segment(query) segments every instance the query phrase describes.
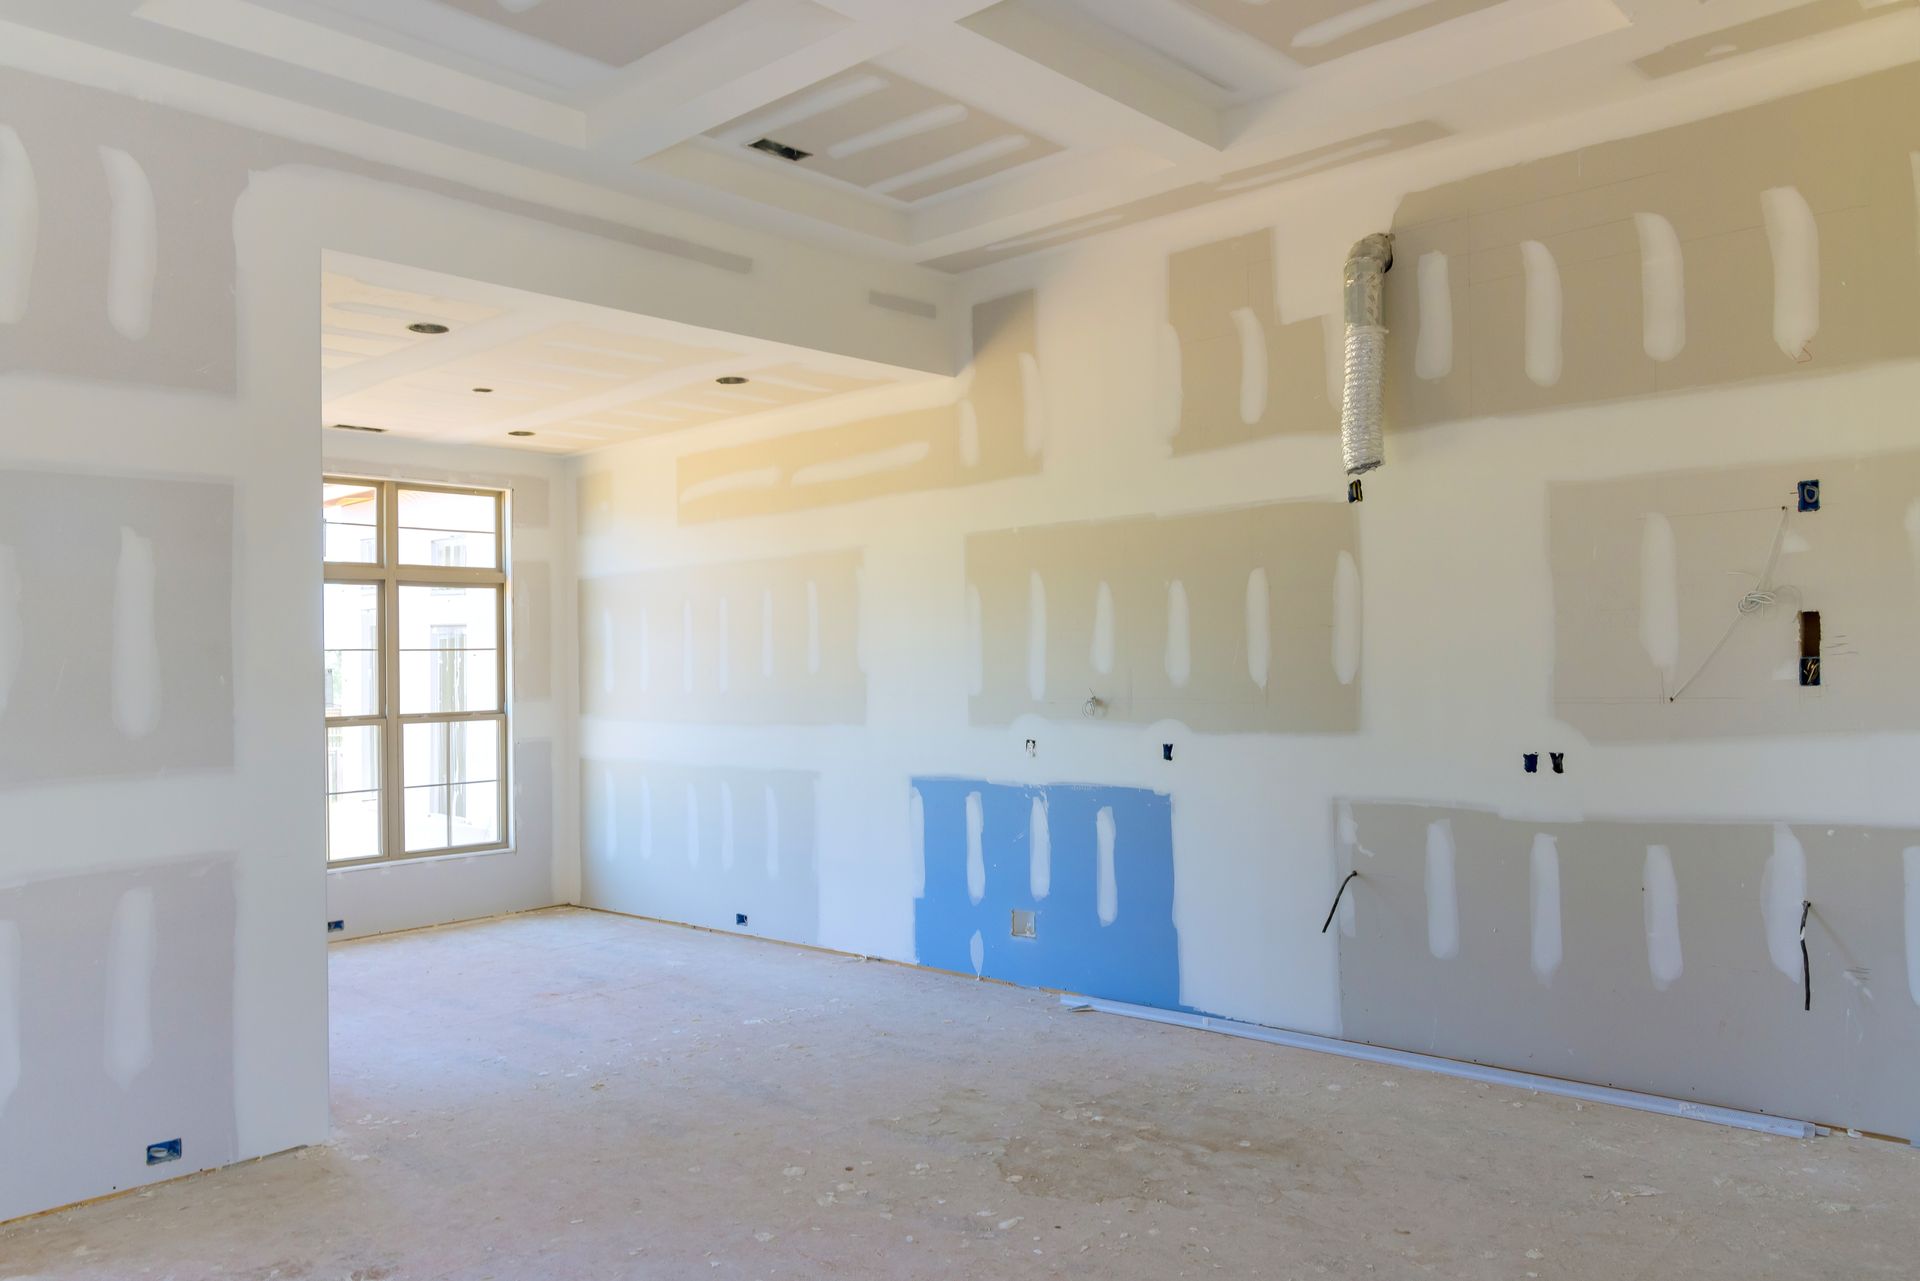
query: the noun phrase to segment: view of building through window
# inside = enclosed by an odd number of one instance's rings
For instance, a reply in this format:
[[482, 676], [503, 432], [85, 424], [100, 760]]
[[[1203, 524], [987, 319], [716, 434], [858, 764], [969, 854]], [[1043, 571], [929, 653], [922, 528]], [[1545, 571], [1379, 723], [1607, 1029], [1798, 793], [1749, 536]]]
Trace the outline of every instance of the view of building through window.
[[502, 847], [508, 840], [506, 770], [507, 731], [504, 633], [507, 581], [502, 535], [504, 495], [496, 492], [331, 478], [323, 482], [326, 561], [323, 631], [327, 733], [328, 859], [333, 864]]

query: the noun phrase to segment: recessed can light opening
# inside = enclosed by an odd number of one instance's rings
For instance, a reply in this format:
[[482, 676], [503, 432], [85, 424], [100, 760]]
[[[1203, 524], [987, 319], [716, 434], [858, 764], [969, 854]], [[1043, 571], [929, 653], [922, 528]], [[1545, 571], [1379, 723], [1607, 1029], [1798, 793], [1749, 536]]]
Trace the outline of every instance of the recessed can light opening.
[[718, 384], [730, 386], [741, 385], [745, 384], [749, 381], [746, 377], [738, 376], [722, 376], [715, 380]]
[[513, 430], [506, 433], [512, 437], [531, 437], [535, 435], [534, 431], [526, 430]]
[[417, 322], [408, 326], [409, 330], [417, 334], [428, 335], [442, 335], [450, 331], [447, 325], [430, 322]]

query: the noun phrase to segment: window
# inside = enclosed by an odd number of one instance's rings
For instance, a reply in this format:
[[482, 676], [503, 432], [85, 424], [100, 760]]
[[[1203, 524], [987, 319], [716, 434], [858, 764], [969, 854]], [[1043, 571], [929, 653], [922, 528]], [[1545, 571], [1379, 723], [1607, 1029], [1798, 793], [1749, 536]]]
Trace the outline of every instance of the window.
[[508, 838], [506, 750], [508, 738], [505, 632], [508, 584], [504, 551], [504, 495], [498, 492], [395, 482], [325, 478], [322, 497], [326, 560], [323, 611], [327, 753], [327, 853], [330, 866], [504, 848]]

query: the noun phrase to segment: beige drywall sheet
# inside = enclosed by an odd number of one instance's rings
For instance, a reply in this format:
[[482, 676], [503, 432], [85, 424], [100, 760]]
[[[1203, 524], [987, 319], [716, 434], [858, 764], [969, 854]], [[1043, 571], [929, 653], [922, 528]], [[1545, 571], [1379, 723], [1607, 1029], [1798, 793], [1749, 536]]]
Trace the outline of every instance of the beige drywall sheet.
[[584, 900], [602, 909], [811, 944], [818, 942], [820, 904], [817, 860], [816, 775], [808, 772], [590, 760], [583, 762]]
[[697, 565], [581, 580], [580, 593], [582, 704], [587, 714], [618, 719], [713, 724], [864, 724], [866, 717], [866, 679], [859, 662], [861, 552], [840, 551], [757, 561]]
[[1295, 502], [1161, 518], [1145, 517], [998, 531], [968, 536], [966, 547], [968, 610], [975, 654], [970, 715], [975, 725], [1005, 724], [1024, 714], [1080, 718], [1090, 696], [1100, 699], [1095, 716], [1125, 722], [1178, 721], [1197, 731], [1347, 734], [1359, 730], [1359, 580], [1354, 513], [1347, 503]]
[[1172, 449], [1178, 455], [1285, 433], [1337, 431], [1339, 420], [1337, 401], [1329, 388], [1328, 344], [1332, 318], [1313, 317], [1283, 324], [1279, 315], [1271, 229], [1175, 253], [1169, 260], [1168, 320], [1179, 361], [1179, 416]]
[[739, 7], [746, 0], [648, 0], [644, 3], [607, 5], [603, 0], [447, 0], [462, 10], [612, 67], [625, 67]]
[[511, 634], [514, 680], [513, 695], [516, 700], [539, 700], [549, 698], [552, 688], [552, 566], [545, 561], [518, 561], [511, 566], [511, 590], [513, 606], [513, 630]]
[[[1920, 452], [1626, 478], [1551, 487], [1548, 495], [1555, 624], [1555, 713], [1594, 741], [1651, 740], [1920, 729], [1920, 492]], [[1821, 684], [1799, 685], [1799, 613], [1805, 609], [1822, 614]], [[1819, 510], [1800, 512], [1798, 484], [1819, 481]]]
[[0, 787], [232, 766], [234, 758], [233, 651], [233, 489], [229, 484], [0, 469]]
[[1698, 68], [1719, 60], [1787, 44], [1897, 10], [1920, 7], [1920, 0], [1813, 0], [1795, 7], [1685, 40], [1638, 59], [1634, 65], [1649, 77], [1662, 77]]
[[1520, 413], [1774, 377], [1804, 376], [1920, 354], [1920, 282], [1913, 155], [1920, 146], [1920, 69], [1906, 67], [1695, 123], [1591, 147], [1408, 196], [1395, 216], [1395, 264], [1387, 282], [1389, 423], [1403, 428], [1472, 416]]
[[[1912, 1067], [1920, 1053], [1920, 895], [1920, 831], [1807, 824], [1717, 824], [1677, 821], [1540, 824], [1457, 808], [1355, 801], [1337, 870], [1358, 869], [1339, 944], [1342, 1024], [1349, 1039], [1704, 1102], [1754, 1109], [1910, 1138], [1920, 1135], [1920, 1095], [1913, 1090]], [[1807, 933], [1813, 1008], [1805, 1010], [1798, 933], [1802, 901], [1812, 902]], [[1300, 904], [1298, 927], [1315, 929], [1314, 905]]]
[[[0, 1153], [0, 1220], [238, 1159], [234, 1068], [235, 880], [233, 859], [221, 856], [0, 886]], [[146, 1147], [177, 1138], [183, 1143], [181, 1163], [148, 1167]]]
[[678, 515], [681, 524], [832, 506], [885, 495], [978, 483], [1039, 472], [1044, 441], [1034, 295], [1031, 291], [976, 304], [972, 316], [973, 356], [964, 398], [956, 405], [907, 412], [725, 448], [683, 455], [677, 461]]
[[494, 194], [413, 171], [266, 135], [176, 110], [12, 69], [0, 69], [0, 193], [21, 214], [0, 224], [34, 232], [0, 248], [0, 323], [0, 355], [0, 373], [18, 369], [104, 381], [231, 392], [237, 379], [236, 257], [233, 212], [253, 173], [291, 165], [311, 165], [396, 183], [729, 271], [750, 272], [751, 260], [678, 239]]

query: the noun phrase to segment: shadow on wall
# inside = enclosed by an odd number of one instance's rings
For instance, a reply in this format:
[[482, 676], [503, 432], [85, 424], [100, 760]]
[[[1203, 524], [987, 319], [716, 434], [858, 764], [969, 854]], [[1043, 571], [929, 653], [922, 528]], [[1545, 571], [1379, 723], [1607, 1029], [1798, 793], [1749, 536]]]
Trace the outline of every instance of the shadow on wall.
[[606, 910], [813, 945], [819, 939], [819, 888], [817, 868], [816, 774], [797, 771], [735, 769], [647, 763], [583, 762], [585, 820], [584, 900]]
[[1037, 352], [1035, 295], [1025, 292], [977, 304], [973, 310], [973, 353], [961, 400], [953, 405], [911, 411], [724, 448], [686, 454], [677, 459], [677, 516], [681, 524], [811, 509], [888, 495], [986, 482], [1039, 473], [1045, 433], [1044, 406]]
[[1173, 915], [1175, 890], [1170, 797], [1143, 789], [1070, 785], [1031, 787], [962, 779], [916, 778], [909, 807], [923, 883], [915, 904], [916, 960], [924, 966], [1163, 1008], [1181, 1008], [1179, 942]]
[[[1906, 1137], [1920, 1137], [1920, 1101], [1912, 1087], [1912, 1064], [1920, 1060], [1920, 831], [1800, 824], [1720, 824], [1652, 821], [1539, 824], [1458, 808], [1356, 801], [1340, 807], [1338, 875], [1361, 873], [1343, 901], [1339, 963], [1343, 1034], [1352, 1040]], [[1811, 902], [1803, 971], [1799, 930], [1804, 902]]]
[[[235, 886], [232, 859], [222, 857], [130, 870], [77, 875], [0, 888], [0, 1154], [0, 1221], [170, 1175], [226, 1165], [238, 1159], [234, 1063]], [[183, 1163], [149, 1169], [146, 1146], [181, 1139]]]

